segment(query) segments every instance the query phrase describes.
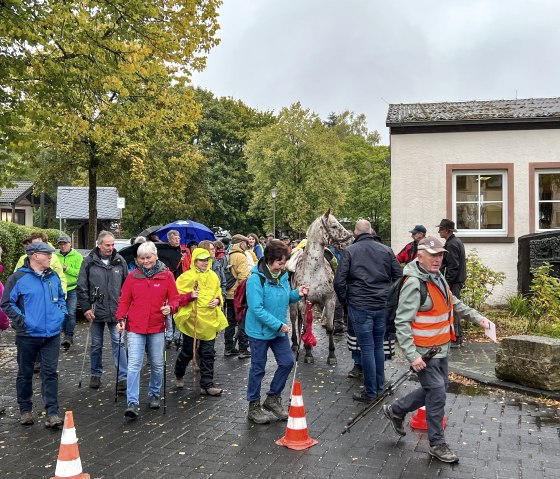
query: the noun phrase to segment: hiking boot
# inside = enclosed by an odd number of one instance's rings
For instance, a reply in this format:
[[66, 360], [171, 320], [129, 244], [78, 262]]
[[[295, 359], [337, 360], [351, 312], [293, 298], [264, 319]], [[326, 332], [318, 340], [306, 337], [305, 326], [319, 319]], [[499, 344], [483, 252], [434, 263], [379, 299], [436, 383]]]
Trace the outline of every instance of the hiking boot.
[[66, 335], [61, 343], [61, 347], [66, 351], [68, 351], [73, 341], [72, 342], [72, 337], [67, 336]]
[[93, 389], [99, 389], [101, 384], [101, 377], [97, 376], [91, 376], [90, 381], [89, 387]]
[[160, 398], [155, 396], [151, 396], [149, 402], [149, 408], [152, 409], [159, 409], [161, 405], [160, 400]]
[[184, 387], [185, 383], [184, 378], [180, 378], [176, 377], [174, 383], [175, 381], [175, 387], [179, 389], [185, 388]]
[[336, 335], [340, 335], [344, 334], [344, 330], [343, 326], [338, 326], [334, 328], [333, 334]]
[[400, 417], [395, 414], [394, 413], [391, 405], [384, 405], [383, 408], [384, 415], [389, 419], [392, 426], [394, 430], [397, 434], [401, 436], [405, 436], [406, 432], [404, 428], [404, 417]]
[[166, 349], [170, 349], [173, 342], [171, 339], [166, 339], [165, 342], [165, 347]]
[[239, 351], [238, 359], [242, 359], [251, 358], [251, 352], [248, 350], [241, 350], [243, 351]]
[[360, 392], [355, 392], [352, 396], [354, 400], [369, 404], [370, 403], [374, 401], [377, 397], [378, 396], [372, 396], [368, 395], [365, 391], [358, 391]]
[[20, 424], [23, 425], [30, 425], [34, 424], [34, 420], [32, 412], [25, 412], [21, 414], [20, 420]]
[[239, 350], [235, 348], [231, 349], [226, 349], [224, 352], [224, 356], [232, 356], [239, 355]]
[[251, 421], [257, 424], [267, 424], [270, 422], [270, 418], [268, 416], [263, 410], [260, 404], [259, 400], [249, 402], [248, 417]]
[[358, 364], [354, 364], [354, 365], [353, 369], [348, 372], [347, 377], [350, 378], [359, 378], [363, 377], [363, 371], [362, 366]]
[[48, 416], [44, 424], [46, 428], [57, 428], [63, 425], [63, 420], [57, 415], [52, 415]]
[[450, 341], [450, 348], [455, 349], [463, 348], [462, 347], [462, 341]]
[[138, 417], [140, 411], [139, 406], [140, 405], [134, 404], [129, 404], [124, 414], [125, 416], [133, 419]]
[[223, 389], [218, 388], [214, 387], [209, 387], [207, 388], [201, 388], [200, 394], [202, 395], [215, 396], [221, 396]]
[[117, 392], [120, 393], [125, 393], [127, 390], [127, 381], [126, 379], [117, 382]]
[[289, 415], [287, 411], [282, 407], [281, 396], [267, 396], [267, 397], [262, 406], [262, 408], [273, 413], [278, 419], [283, 420], [287, 420]]
[[429, 450], [429, 454], [442, 462], [449, 463], [455, 463], [459, 462], [458, 456], [452, 451], [450, 449], [447, 444], [438, 444], [440, 445], [431, 446]]

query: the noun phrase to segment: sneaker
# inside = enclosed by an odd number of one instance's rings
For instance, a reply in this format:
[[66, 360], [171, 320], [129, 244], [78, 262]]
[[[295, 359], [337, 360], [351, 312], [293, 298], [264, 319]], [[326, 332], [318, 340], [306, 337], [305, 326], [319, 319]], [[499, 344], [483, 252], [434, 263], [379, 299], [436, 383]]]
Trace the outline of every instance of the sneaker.
[[175, 385], [175, 387], [180, 389], [184, 388], [185, 383], [184, 378], [180, 378], [176, 377], [174, 381]]
[[287, 411], [283, 408], [282, 403], [281, 396], [267, 396], [267, 397], [262, 406], [265, 410], [272, 412], [278, 419], [283, 420], [287, 420], [289, 415]]
[[335, 335], [340, 335], [344, 334], [344, 329], [341, 325], [340, 327], [335, 327], [333, 333]]
[[135, 404], [129, 404], [127, 408], [124, 413], [125, 417], [134, 418], [138, 417], [140, 411], [139, 409], [139, 405]]
[[363, 377], [363, 370], [361, 365], [357, 364], [355, 364], [352, 370], [349, 371], [347, 375], [348, 378], [359, 378]]
[[221, 396], [223, 389], [218, 388], [214, 387], [210, 387], [206, 388], [201, 388], [201, 390], [200, 394], [202, 395], [217, 396]]
[[248, 414], [248, 418], [252, 421], [257, 424], [267, 424], [270, 422], [270, 418], [268, 416], [263, 410], [258, 399], [249, 403]]
[[161, 405], [160, 400], [160, 398], [155, 396], [151, 396], [149, 402], [149, 408], [152, 409], [159, 409]]
[[97, 376], [91, 376], [90, 381], [89, 387], [93, 389], [99, 389], [101, 384], [101, 377]]
[[231, 349], [226, 349], [224, 352], [224, 356], [232, 356], [239, 355], [239, 350], [235, 348]]
[[406, 432], [404, 428], [404, 417], [400, 417], [395, 414], [394, 413], [391, 405], [384, 405], [383, 408], [384, 415], [389, 419], [393, 428], [395, 432], [401, 436], [405, 436]]
[[429, 450], [429, 454], [442, 462], [449, 463], [455, 463], [459, 462], [458, 456], [452, 451], [450, 449], [447, 444], [438, 444], [440, 445], [431, 446]]
[[461, 342], [457, 341], [451, 341], [450, 344], [450, 348], [455, 349], [463, 348], [462, 347], [462, 340]]
[[239, 351], [238, 359], [242, 359], [251, 358], [251, 352], [248, 350], [241, 350], [243, 351]]
[[57, 415], [52, 415], [48, 416], [44, 424], [46, 428], [57, 428], [63, 425], [63, 420]]
[[66, 352], [69, 349], [72, 343], [69, 337], [65, 336], [62, 342], [61, 341], [61, 346]]
[[166, 349], [170, 349], [173, 342], [171, 339], [166, 339], [165, 342], [165, 347]]
[[360, 392], [355, 392], [352, 396], [354, 400], [365, 403], [370, 403], [374, 401], [377, 397], [378, 396], [372, 396], [368, 395], [365, 391], [358, 391]]
[[30, 425], [34, 424], [34, 420], [32, 412], [25, 412], [21, 414], [20, 420], [20, 424], [23, 425]]
[[117, 392], [122, 393], [126, 392], [127, 390], [127, 381], [126, 379], [117, 382]]

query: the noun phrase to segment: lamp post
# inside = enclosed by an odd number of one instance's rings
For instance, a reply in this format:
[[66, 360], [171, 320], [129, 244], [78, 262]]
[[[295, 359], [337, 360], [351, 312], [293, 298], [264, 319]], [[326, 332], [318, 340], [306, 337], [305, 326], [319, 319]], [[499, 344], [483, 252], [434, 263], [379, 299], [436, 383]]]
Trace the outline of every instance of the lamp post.
[[273, 236], [275, 239], [276, 235], [276, 200], [278, 189], [274, 188], [270, 191], [273, 202]]

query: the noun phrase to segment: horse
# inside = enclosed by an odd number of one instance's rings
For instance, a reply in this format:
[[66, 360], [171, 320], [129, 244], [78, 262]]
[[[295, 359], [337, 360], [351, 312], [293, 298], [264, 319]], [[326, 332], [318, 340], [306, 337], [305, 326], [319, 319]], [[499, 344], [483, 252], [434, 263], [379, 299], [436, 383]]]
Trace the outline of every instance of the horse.
[[[334, 325], [334, 313], [336, 301], [336, 295], [333, 287], [334, 273], [329, 263], [324, 256], [325, 246], [333, 246], [339, 249], [343, 249], [350, 244], [353, 237], [328, 210], [325, 214], [318, 217], [312, 222], [307, 231], [307, 242], [303, 251], [296, 256], [291, 258], [288, 269], [292, 271], [291, 283], [292, 289], [304, 284], [309, 286], [308, 300], [314, 305], [319, 305], [323, 312], [322, 317], [326, 324], [326, 330], [329, 337], [329, 352], [327, 364], [334, 366], [337, 362], [333, 337]], [[305, 316], [306, 303], [301, 301], [290, 305], [290, 317], [292, 325], [292, 350], [299, 351], [298, 336], [297, 332], [301, 331]], [[305, 345], [305, 363], [314, 363], [311, 345]]]

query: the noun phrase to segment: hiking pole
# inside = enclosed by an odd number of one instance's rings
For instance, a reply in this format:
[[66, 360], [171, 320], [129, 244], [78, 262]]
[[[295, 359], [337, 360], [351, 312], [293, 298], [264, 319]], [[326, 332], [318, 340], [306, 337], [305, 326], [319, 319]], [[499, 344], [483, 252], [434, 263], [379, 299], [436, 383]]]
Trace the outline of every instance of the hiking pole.
[[[171, 318], [171, 314], [164, 316], [164, 333], [163, 356], [164, 361], [163, 384], [163, 414], [166, 414], [167, 403], [166, 398], [166, 384], [167, 362], [166, 352], [167, 350], [165, 342], [165, 335], [168, 330], [169, 319]], [[167, 298], [164, 305], [167, 306], [168, 304]]]
[[[78, 387], [80, 389], [82, 385], [82, 380], [85, 364], [90, 337], [93, 320], [89, 322], [89, 324], [84, 353]], [[96, 302], [100, 301], [101, 302], [104, 295], [100, 292], [99, 287], [95, 287], [91, 299], [91, 310], [95, 316], [95, 306]]]
[[[197, 351], [196, 338], [197, 334], [198, 306], [198, 297], [196, 297], [194, 303], [193, 307], [194, 317], [193, 351], [192, 362], [193, 376], [193, 387], [196, 387], [196, 374], [197, 362], [196, 357]], [[198, 281], [199, 280], [195, 281], [193, 290], [198, 292]]]
[[[388, 386], [375, 400], [364, 408], [348, 422], [341, 434], [349, 432], [352, 427], [370, 412], [387, 397], [392, 394], [405, 382], [410, 378], [415, 371], [411, 367], [406, 372], [393, 383]], [[440, 346], [432, 346], [422, 357], [423, 361], [427, 362], [442, 350]]]
[[115, 397], [114, 402], [116, 403], [117, 402], [118, 392], [119, 374], [120, 366], [120, 357], [121, 343], [123, 331], [120, 331], [118, 341], [119, 341], [118, 345], [118, 349], [117, 370], [116, 374], [115, 393]]
[[[305, 321], [302, 317], [301, 324], [301, 328], [299, 325], [297, 333], [299, 334], [298, 347], [296, 354], [295, 364], [293, 377], [292, 384], [290, 392], [289, 404], [291, 405], [292, 395], [296, 377], [300, 351], [303, 334], [303, 329]], [[306, 315], [312, 305], [308, 301], [308, 296], [304, 294], [304, 299], [306, 306]]]

